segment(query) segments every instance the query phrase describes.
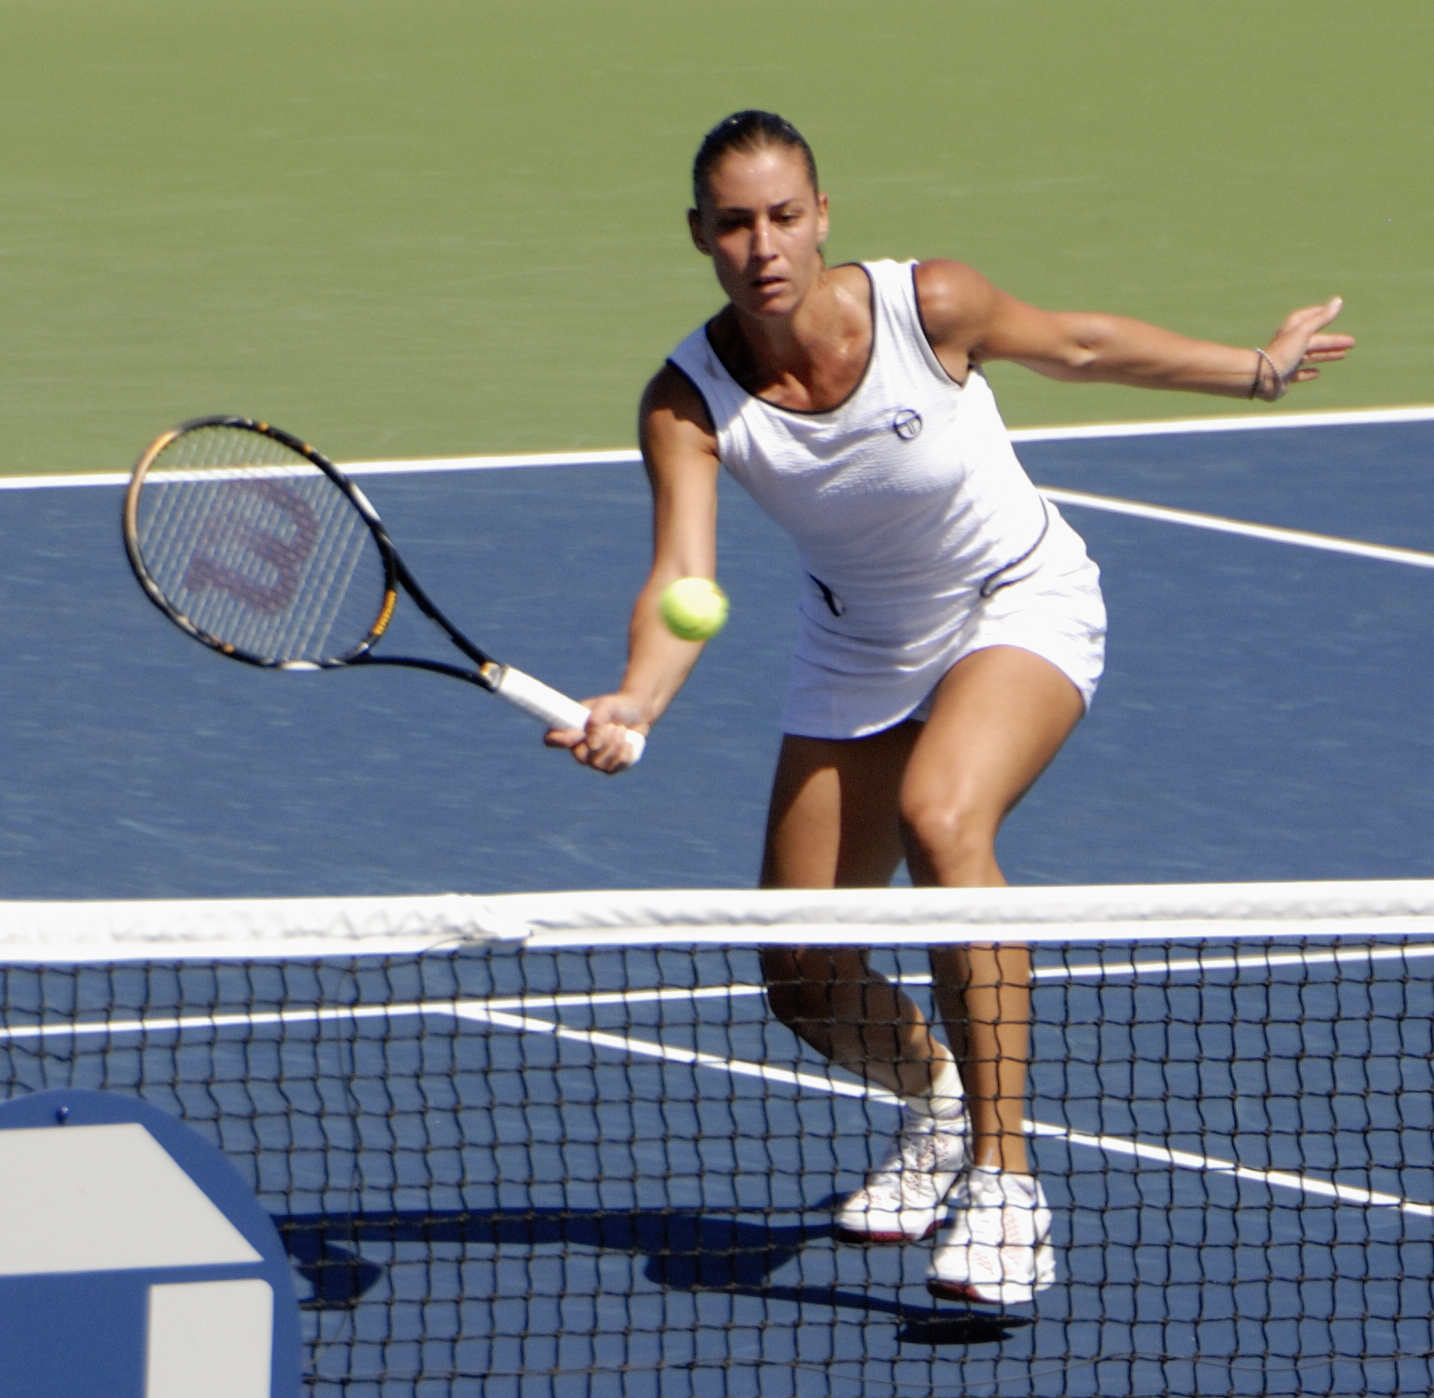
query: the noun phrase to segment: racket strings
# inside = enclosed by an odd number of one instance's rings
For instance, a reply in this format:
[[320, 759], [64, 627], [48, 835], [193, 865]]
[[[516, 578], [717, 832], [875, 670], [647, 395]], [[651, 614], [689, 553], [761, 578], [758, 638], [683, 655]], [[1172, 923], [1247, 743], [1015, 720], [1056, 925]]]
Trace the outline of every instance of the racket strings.
[[172, 608], [217, 642], [269, 663], [320, 663], [348, 654], [368, 637], [382, 603], [385, 585], [383, 559], [366, 522], [343, 490], [305, 457], [260, 432], [229, 426], [207, 426], [186, 432], [162, 449], [148, 471], [140, 497], [137, 526], [140, 552], [150, 575]]

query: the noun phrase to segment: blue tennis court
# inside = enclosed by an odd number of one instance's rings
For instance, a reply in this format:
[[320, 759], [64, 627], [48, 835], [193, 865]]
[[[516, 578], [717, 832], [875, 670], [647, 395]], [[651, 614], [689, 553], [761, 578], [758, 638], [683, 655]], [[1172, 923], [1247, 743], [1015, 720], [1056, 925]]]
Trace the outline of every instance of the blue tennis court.
[[[755, 876], [799, 579], [788, 543], [735, 488], [723, 494], [721, 570], [734, 615], [656, 735], [641, 769], [608, 782], [541, 748], [530, 723], [469, 688], [424, 675], [376, 672], [281, 677], [218, 661], [165, 624], [130, 579], [118, 541], [118, 487], [0, 491], [4, 579], [11, 601], [0, 707], [6, 763], [0, 869], [10, 898], [201, 897], [681, 886], [750, 886]], [[1090, 717], [1006, 829], [1002, 859], [1012, 882], [1087, 883], [1426, 876], [1434, 870], [1434, 734], [1428, 721], [1430, 570], [1066, 505], [1101, 568], [1112, 622], [1108, 671]], [[577, 696], [601, 692], [621, 674], [627, 609], [646, 568], [647, 498], [640, 467], [623, 465], [369, 476], [363, 482], [422, 584], [481, 645]], [[1434, 550], [1434, 421], [1025, 442], [1019, 450], [1038, 484], [1416, 550]]]
[[[833, 1077], [765, 1014], [753, 951], [485, 952], [325, 962], [9, 969], [4, 1045], [10, 1092], [67, 1084], [135, 1091], [205, 1128], [251, 1178], [305, 1274], [315, 1391], [353, 1394], [796, 1395], [1428, 1392], [1434, 1351], [1434, 994], [1428, 945], [1345, 949], [1292, 933], [1278, 942], [1039, 955], [1031, 1119], [1063, 1258], [1061, 1281], [1033, 1307], [998, 1317], [930, 1303], [923, 1249], [855, 1249], [832, 1241], [829, 1199], [855, 1185], [895, 1118], [889, 1102]], [[735, 490], [724, 495], [722, 573], [734, 614], [635, 772], [608, 782], [539, 747], [533, 725], [466, 687], [401, 673], [278, 676], [226, 663], [180, 636], [139, 595], [118, 546], [118, 488], [97, 486], [0, 491], [13, 640], [2, 680], [6, 899], [199, 898], [752, 885], [782, 693], [797, 575], [787, 544]], [[1434, 419], [1119, 437], [1050, 436], [1019, 448], [1038, 484], [1103, 501], [1064, 506], [1102, 567], [1111, 617], [1110, 670], [1093, 712], [1005, 833], [1003, 860], [1012, 882], [1069, 884], [1428, 878], [1434, 841], [1424, 616], [1434, 577], [1434, 512], [1425, 489]], [[637, 467], [608, 465], [373, 475], [363, 482], [421, 582], [479, 643], [576, 695], [598, 692], [618, 674], [626, 607], [644, 569], [646, 490]], [[1212, 515], [1336, 540], [1250, 537], [1180, 513]], [[920, 996], [922, 958], [892, 958]]]

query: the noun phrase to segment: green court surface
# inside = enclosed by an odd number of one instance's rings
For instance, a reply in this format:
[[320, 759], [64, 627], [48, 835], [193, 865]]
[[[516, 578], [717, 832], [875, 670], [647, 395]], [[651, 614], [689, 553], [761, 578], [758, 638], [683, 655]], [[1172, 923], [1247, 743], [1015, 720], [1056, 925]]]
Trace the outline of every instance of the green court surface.
[[[832, 257], [958, 255], [1018, 295], [1044, 305], [1111, 309], [1247, 345], [1265, 339], [1287, 309], [1342, 292], [1358, 355], [1287, 406], [1314, 409], [1434, 401], [1434, 219], [1427, 194], [1434, 153], [1434, 7], [1426, 0], [1199, 0], [798, 0], [700, 5], [684, 0], [408, 0], [0, 0], [0, 473], [120, 470], [158, 428], [187, 415], [226, 409], [271, 417], [344, 459], [627, 446], [640, 385], [675, 341], [719, 303], [707, 267], [685, 240], [686, 169], [701, 132], [730, 109], [761, 104], [789, 114], [813, 139], [835, 210]], [[1231, 412], [1228, 400], [1073, 389], [998, 367], [998, 389], [1012, 425]]]

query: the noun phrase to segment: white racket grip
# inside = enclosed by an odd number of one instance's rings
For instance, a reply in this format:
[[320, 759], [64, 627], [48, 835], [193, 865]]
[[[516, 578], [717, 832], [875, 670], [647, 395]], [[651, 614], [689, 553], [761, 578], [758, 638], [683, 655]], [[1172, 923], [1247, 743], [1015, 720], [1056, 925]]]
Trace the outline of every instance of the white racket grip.
[[[591, 715], [586, 707], [533, 677], [511, 666], [506, 666], [495, 692], [517, 707], [557, 729], [585, 729]], [[645, 749], [645, 738], [641, 734], [628, 730], [627, 735], [628, 765], [635, 765], [641, 758]]]

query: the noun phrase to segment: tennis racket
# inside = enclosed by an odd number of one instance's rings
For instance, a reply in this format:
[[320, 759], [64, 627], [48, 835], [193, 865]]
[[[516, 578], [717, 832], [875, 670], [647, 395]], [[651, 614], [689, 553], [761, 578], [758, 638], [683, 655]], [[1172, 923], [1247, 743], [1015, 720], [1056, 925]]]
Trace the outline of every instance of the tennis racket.
[[[365, 665], [391, 665], [427, 670], [469, 682], [501, 697], [555, 729], [584, 729], [590, 710], [513, 666], [492, 659], [448, 621], [409, 574], [371, 503], [345, 475], [314, 448], [273, 426], [241, 417], [209, 416], [186, 422], [162, 434], [137, 461], [125, 498], [123, 528], [128, 559], [146, 595], [186, 634], [224, 655], [264, 668], [299, 672]], [[470, 664], [373, 653], [394, 615], [400, 586]], [[629, 765], [640, 760], [645, 744], [641, 734], [628, 733]]]

